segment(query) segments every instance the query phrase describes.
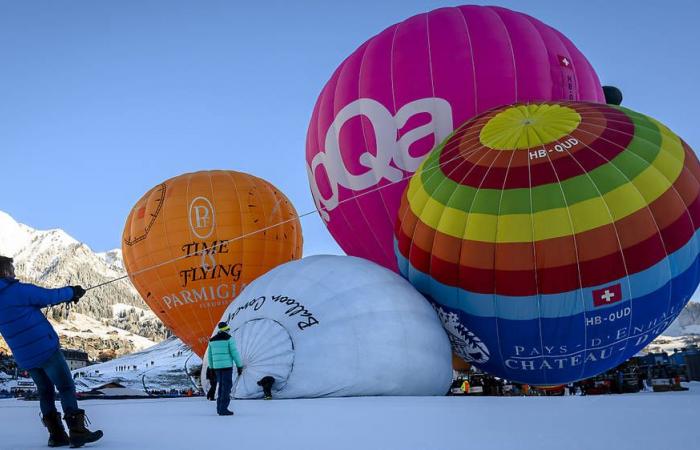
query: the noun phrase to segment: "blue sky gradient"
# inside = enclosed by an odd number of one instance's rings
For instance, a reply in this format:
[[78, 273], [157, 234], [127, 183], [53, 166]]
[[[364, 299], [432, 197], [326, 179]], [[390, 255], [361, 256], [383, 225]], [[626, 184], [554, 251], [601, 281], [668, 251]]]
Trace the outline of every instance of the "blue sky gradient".
[[[339, 63], [365, 40], [392, 24], [417, 13], [461, 2], [413, 1], [291, 2], [171, 1], [28, 1], [0, 2], [0, 150], [3, 192], [0, 209], [36, 229], [61, 228], [98, 251], [119, 247], [123, 223], [136, 200], [155, 184], [181, 173], [209, 169], [230, 169], [249, 172], [272, 182], [287, 194], [301, 214], [314, 209], [305, 171], [304, 144], [309, 118], [318, 93]], [[530, 14], [565, 33], [591, 61], [603, 83], [621, 86], [625, 96], [624, 105], [662, 121], [698, 150], [700, 137], [698, 128], [700, 8], [695, 1], [653, 2], [496, 1], [490, 2]], [[341, 252], [316, 214], [303, 219], [305, 254]]]

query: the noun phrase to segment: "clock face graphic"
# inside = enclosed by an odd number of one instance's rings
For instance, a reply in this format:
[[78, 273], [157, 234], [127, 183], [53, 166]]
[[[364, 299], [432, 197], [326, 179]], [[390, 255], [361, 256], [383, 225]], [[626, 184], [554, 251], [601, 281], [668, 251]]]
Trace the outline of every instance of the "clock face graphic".
[[[129, 246], [131, 246], [145, 239], [162, 209], [165, 198], [167, 188], [165, 183], [162, 183], [154, 188], [153, 190], [144, 196], [144, 205], [134, 211], [138, 219], [143, 221], [144, 225], [143, 230], [138, 235], [134, 236], [130, 235], [124, 239], [124, 243]], [[150, 198], [155, 203], [155, 209], [149, 213], [146, 218], [146, 205]]]

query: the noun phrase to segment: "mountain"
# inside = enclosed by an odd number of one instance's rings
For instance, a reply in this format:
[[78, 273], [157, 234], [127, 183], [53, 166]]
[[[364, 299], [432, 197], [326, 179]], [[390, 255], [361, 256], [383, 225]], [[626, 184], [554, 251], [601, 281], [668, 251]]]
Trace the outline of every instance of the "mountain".
[[675, 337], [665, 335], [661, 335], [651, 342], [648, 346], [644, 348], [643, 353], [656, 353], [665, 352], [670, 355], [671, 355], [677, 351], [693, 346], [700, 346], [700, 335], [686, 335]]
[[[161, 341], [171, 334], [148, 308], [127, 277], [126, 278], [89, 291], [81, 301], [69, 308], [63, 305], [48, 309], [47, 313], [50, 320], [57, 328], [64, 347], [85, 349], [92, 359], [114, 357], [140, 350]], [[95, 253], [90, 248], [59, 229], [37, 230], [17, 222], [9, 215], [0, 210], [0, 255], [14, 257], [17, 276], [20, 280], [47, 287], [56, 287], [79, 284], [85, 287], [95, 286], [125, 276], [121, 251], [117, 249], [102, 253]], [[1, 349], [5, 342], [0, 342]]]
[[672, 337], [678, 337], [692, 335], [697, 335], [700, 339], [700, 303], [696, 302], [689, 302], [685, 308], [681, 312], [677, 318], [664, 333], [664, 335]]
[[671, 354], [678, 350], [694, 345], [700, 347], [700, 303], [690, 301], [681, 312], [674, 322], [664, 331], [663, 335], [659, 336], [646, 347], [644, 351], [651, 352], [660, 352], [664, 351]]

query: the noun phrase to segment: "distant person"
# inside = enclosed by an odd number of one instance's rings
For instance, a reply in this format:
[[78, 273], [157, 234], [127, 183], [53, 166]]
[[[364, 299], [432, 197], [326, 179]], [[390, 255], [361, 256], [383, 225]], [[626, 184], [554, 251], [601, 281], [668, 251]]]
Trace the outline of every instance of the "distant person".
[[[69, 445], [79, 447], [91, 442], [95, 442], [103, 436], [102, 431], [91, 432], [85, 426], [85, 411], [78, 407], [74, 382], [60, 347], [58, 336], [40, 308], [71, 302], [76, 303], [86, 292], [81, 286], [73, 286], [56, 289], [46, 289], [30, 284], [21, 283], [15, 277], [15, 271], [12, 258], [0, 256], [0, 332], [11, 349], [18, 366], [27, 371], [36, 385], [40, 398], [42, 421], [49, 431], [48, 446], [53, 447]], [[66, 423], [70, 432], [68, 436], [61, 422], [61, 416], [55, 406], [55, 389], [58, 389]]]
[[217, 382], [216, 372], [209, 366], [206, 371], [206, 379], [210, 382], [210, 387], [207, 393], [207, 399], [211, 401], [216, 400], [215, 396], [216, 392]]
[[272, 386], [274, 385], [275, 381], [274, 377], [270, 376], [266, 376], [258, 380], [257, 385], [261, 386], [263, 390], [265, 400], [269, 400], [272, 399]]
[[234, 340], [227, 332], [231, 329], [225, 321], [218, 324], [218, 333], [210, 339], [208, 350], [208, 364], [215, 372], [219, 390], [217, 400], [217, 414], [224, 416], [234, 415], [228, 408], [230, 401], [230, 396], [232, 388], [232, 374], [234, 363], [240, 376], [242, 372], [242, 366], [241, 359]]
[[680, 388], [681, 386], [681, 376], [677, 374], [675, 375], [677, 376], [673, 377], [673, 386], [676, 388]]
[[624, 373], [622, 370], [618, 370], [616, 374], [617, 390], [618, 393], [620, 394], [624, 393]]
[[461, 386], [461, 389], [464, 395], [469, 394], [470, 384], [468, 380], [468, 379], [465, 378]]
[[580, 386], [581, 392], [581, 396], [587, 396], [592, 382], [589, 380], [582, 380]]

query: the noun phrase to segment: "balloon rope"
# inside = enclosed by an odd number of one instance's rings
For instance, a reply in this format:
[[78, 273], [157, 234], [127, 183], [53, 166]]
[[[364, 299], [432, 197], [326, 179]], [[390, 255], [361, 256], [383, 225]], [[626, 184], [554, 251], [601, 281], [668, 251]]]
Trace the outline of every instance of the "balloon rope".
[[248, 233], [226, 240], [221, 241], [217, 244], [206, 249], [195, 252], [170, 259], [154, 265], [150, 266], [144, 268], [108, 281], [86, 288], [86, 291], [100, 287], [129, 277], [134, 277], [148, 271], [171, 264], [171, 263], [194, 256], [207, 253], [218, 247], [253, 235], [277, 227], [304, 217], [317, 212], [315, 209], [305, 213], [277, 223]]
[[[119, 277], [84, 289], [87, 291], [101, 287], [130, 277], [133, 278], [141, 274], [199, 254], [204, 255], [216, 248], [227, 244], [285, 224], [319, 212], [322, 210], [328, 211], [325, 206], [319, 207], [299, 215], [294, 216], [288, 219], [242, 235], [226, 240], [221, 241], [217, 244], [208, 248], [167, 260], [162, 262]], [[407, 180], [416, 174], [438, 169], [444, 165], [459, 159], [463, 159], [465, 155], [460, 154], [428, 169], [423, 169], [411, 174], [406, 175], [396, 181], [392, 181], [386, 184], [352, 196], [339, 201], [336, 207], [346, 202], [353, 201], [366, 195], [374, 193], [393, 185]], [[469, 152], [469, 154], [473, 153], [485, 147], [480, 147]]]

